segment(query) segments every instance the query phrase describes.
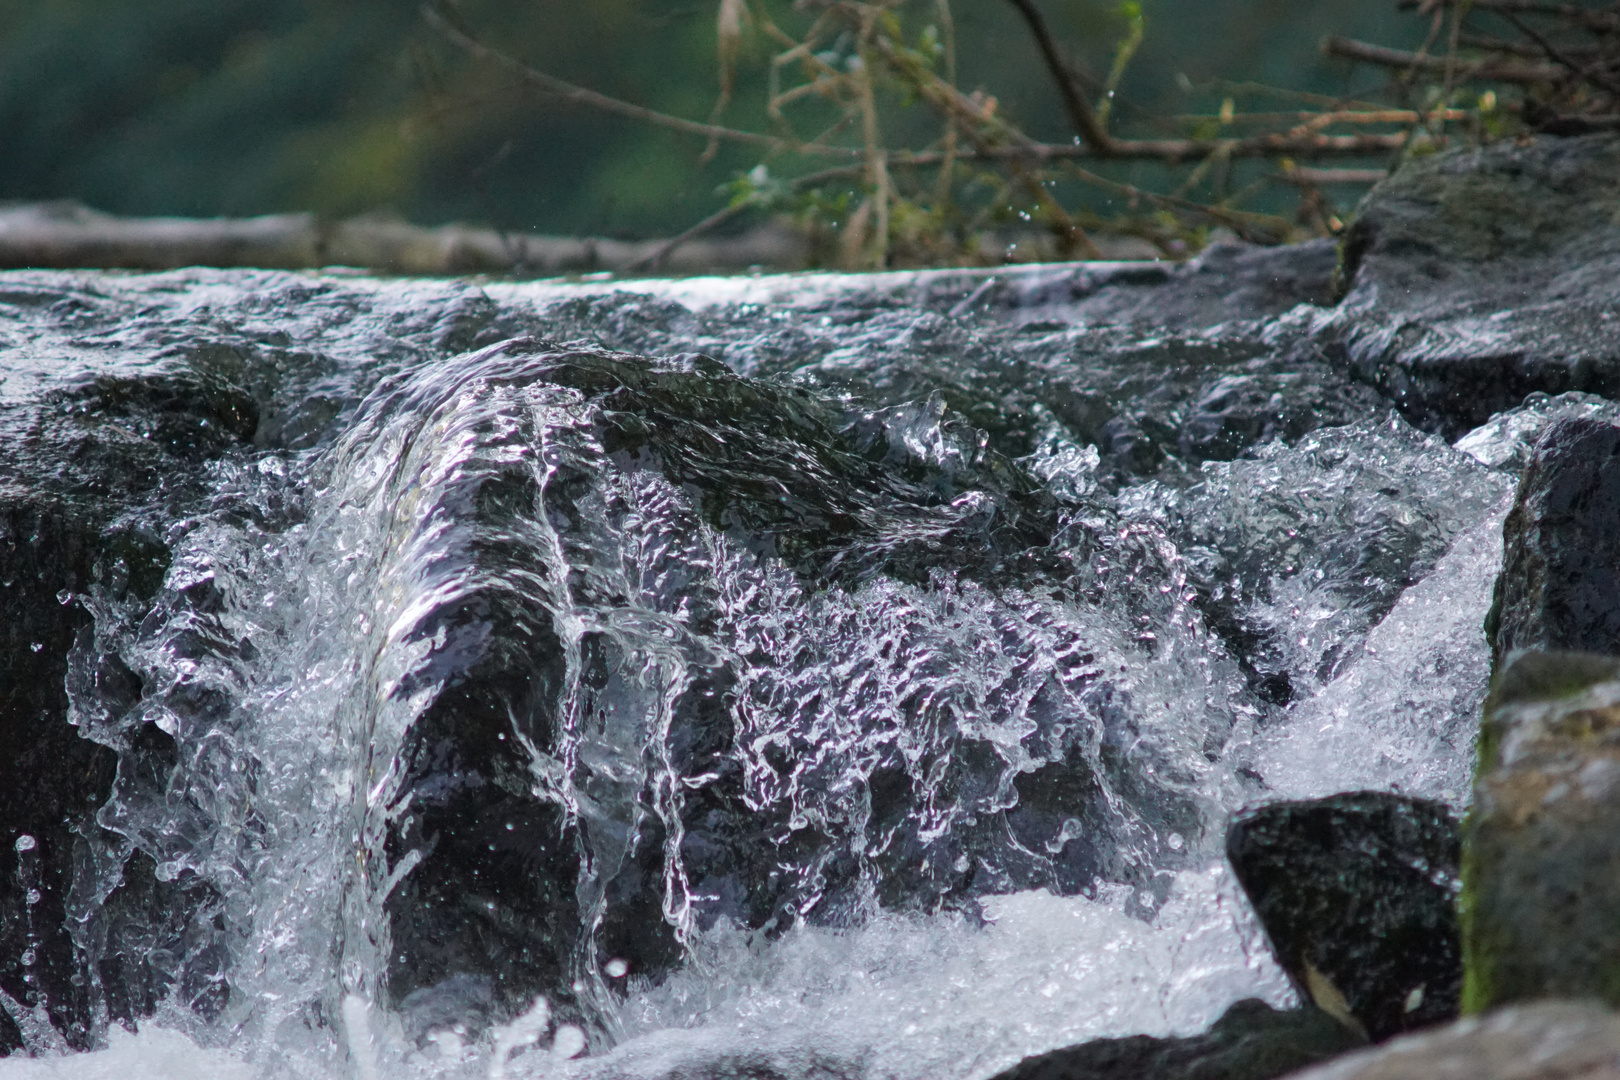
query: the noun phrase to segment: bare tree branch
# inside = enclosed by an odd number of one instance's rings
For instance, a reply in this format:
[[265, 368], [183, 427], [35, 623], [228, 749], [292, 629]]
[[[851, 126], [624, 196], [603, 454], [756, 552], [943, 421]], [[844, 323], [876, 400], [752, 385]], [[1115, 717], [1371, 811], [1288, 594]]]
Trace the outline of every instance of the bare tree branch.
[[1509, 22], [1543, 52], [1547, 58], [1581, 79], [1595, 84], [1612, 93], [1620, 93], [1620, 83], [1609, 77], [1596, 66], [1590, 68], [1584, 67], [1557, 48], [1550, 41], [1512, 13], [1500, 12], [1501, 17]]
[[[1302, 158], [1341, 157], [1365, 157], [1386, 154], [1403, 148], [1408, 140], [1407, 132], [1343, 135], [1273, 133], [1221, 140], [1175, 139], [1145, 140], [1116, 140], [1110, 159], [1158, 160], [1173, 163], [1207, 155], [1224, 146], [1228, 156], [1235, 158], [1260, 158], [1285, 155]], [[1031, 143], [1026, 145], [960, 153], [964, 160], [1006, 160], [1020, 158], [1048, 161], [1096, 159], [1089, 147], [1058, 144]], [[895, 164], [925, 165], [937, 162], [937, 155], [926, 152], [909, 155], [898, 155], [891, 159]]]
[[[1394, 68], [1421, 70], [1444, 74], [1451, 62], [1448, 57], [1423, 55], [1334, 36], [1324, 39], [1321, 46], [1323, 53]], [[1458, 75], [1493, 81], [1522, 84], [1535, 84], [1555, 81], [1565, 76], [1565, 72], [1554, 64], [1535, 65], [1514, 63], [1491, 57], [1456, 65]]]
[[1032, 0], [1008, 0], [1024, 18], [1041, 52], [1047, 67], [1058, 89], [1075, 130], [1092, 150], [1103, 157], [1112, 153], [1114, 141], [1100, 123], [1084, 95], [1076, 74], [1061, 55], [1041, 13]]

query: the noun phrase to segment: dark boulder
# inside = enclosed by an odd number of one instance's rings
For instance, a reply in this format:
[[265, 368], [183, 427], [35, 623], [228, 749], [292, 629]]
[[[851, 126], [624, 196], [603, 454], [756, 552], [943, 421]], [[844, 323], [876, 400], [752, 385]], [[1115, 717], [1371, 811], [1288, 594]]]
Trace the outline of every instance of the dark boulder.
[[1033, 1056], [998, 1074], [993, 1080], [1267, 1080], [1313, 1065], [1361, 1045], [1363, 1040], [1314, 1006], [1279, 1012], [1258, 999], [1246, 999], [1231, 1006], [1205, 1034], [1180, 1038], [1158, 1038], [1144, 1035], [1095, 1040]]
[[1392, 397], [1416, 425], [1457, 437], [1533, 392], [1587, 391], [1612, 397], [1620, 387], [1620, 338], [1615, 335], [1615, 309], [1620, 300], [1620, 136], [1603, 134], [1568, 138], [1544, 136], [1414, 159], [1368, 194], [1344, 238], [1342, 275], [1347, 291], [1338, 309], [1319, 326], [1327, 341], [1356, 374]]
[[1451, 1018], [1457, 1013], [1461, 978], [1460, 944], [1455, 905], [1459, 868], [1459, 825], [1443, 804], [1378, 792], [1357, 792], [1306, 802], [1273, 804], [1241, 813], [1231, 824], [1227, 838], [1227, 857], [1267, 932], [1280, 963], [1305, 994], [1325, 1010], [1376, 1040]]
[[1504, 523], [1504, 559], [1486, 629], [1497, 668], [1510, 653], [1520, 649], [1569, 650], [1603, 653], [1620, 653], [1620, 426], [1588, 418], [1570, 418], [1551, 424], [1537, 441], [1514, 504]]

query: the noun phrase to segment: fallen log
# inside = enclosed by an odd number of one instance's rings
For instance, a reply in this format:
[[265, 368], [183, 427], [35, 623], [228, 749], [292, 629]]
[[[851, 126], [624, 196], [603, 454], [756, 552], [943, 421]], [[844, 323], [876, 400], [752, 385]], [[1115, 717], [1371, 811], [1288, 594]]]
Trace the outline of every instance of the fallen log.
[[307, 213], [276, 214], [242, 219], [126, 218], [98, 212], [74, 203], [0, 204], [0, 268], [86, 268], [160, 270], [197, 266], [302, 269], [345, 266], [398, 275], [520, 274], [537, 276], [644, 269], [673, 274], [742, 270], [756, 266], [771, 269], [801, 269], [810, 257], [809, 241], [785, 228], [768, 226], [733, 236], [688, 238], [672, 248], [669, 241], [539, 236], [460, 225], [424, 227], [369, 216], [332, 223]]

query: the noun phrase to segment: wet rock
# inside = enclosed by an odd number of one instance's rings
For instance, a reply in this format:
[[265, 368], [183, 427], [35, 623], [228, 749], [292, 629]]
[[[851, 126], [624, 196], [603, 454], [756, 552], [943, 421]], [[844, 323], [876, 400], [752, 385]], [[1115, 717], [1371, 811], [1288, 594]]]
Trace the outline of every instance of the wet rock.
[[1620, 921], [1620, 796], [1620, 658], [1581, 653], [1527, 652], [1511, 656], [1486, 704], [1473, 808], [1465, 837], [1463, 929], [1466, 976], [1463, 1005], [1469, 1012], [1542, 996], [1594, 997], [1620, 1002], [1620, 941], [1612, 930]]
[[[1325, 239], [1290, 245], [1264, 246], [1220, 241], [1186, 262], [1153, 260], [1018, 265], [986, 270], [940, 270], [796, 279], [787, 300], [799, 307], [823, 299], [836, 306], [840, 320], [858, 320], [861, 312], [909, 309], [1034, 331], [1077, 325], [1197, 331], [1221, 327], [1226, 336], [1252, 335], [1261, 322], [1303, 304], [1323, 306], [1333, 303], [1339, 252], [1335, 240]], [[646, 304], [640, 316], [658, 318], [656, 304]], [[644, 351], [654, 343], [644, 340], [637, 344]], [[593, 300], [574, 310], [576, 318]]]
[[[130, 865], [98, 896], [87, 895], [87, 868], [103, 857], [124, 861], [132, 854], [95, 821], [112, 791], [117, 748], [88, 737], [92, 722], [70, 712], [70, 693], [77, 683], [100, 694], [108, 707], [132, 707], [140, 697], [139, 680], [114, 657], [75, 670], [73, 659], [93, 638], [88, 604], [139, 604], [151, 598], [169, 565], [169, 549], [158, 531], [160, 515], [201, 497], [196, 471], [207, 461], [252, 440], [257, 418], [251, 399], [182, 363], [62, 381], [33, 397], [0, 404], [0, 435], [8, 451], [0, 466], [0, 747], [0, 819], [7, 831], [0, 838], [0, 990], [26, 1009], [42, 1004], [73, 1046], [91, 1041], [98, 1004], [125, 1020], [151, 1008], [181, 973], [143, 958], [173, 941], [205, 900], [191, 882], [152, 881], [149, 865]], [[86, 971], [89, 956], [112, 936], [126, 946], [100, 970]], [[125, 909], [157, 897], [175, 918], [144, 919]], [[20, 1045], [24, 1033], [0, 1018], [0, 1052]], [[87, 304], [69, 292], [52, 301], [51, 310]]]
[[[716, 567], [759, 585], [747, 618], [768, 620], [807, 592], [825, 597], [829, 643], [795, 636], [785, 648], [793, 679], [820, 684], [829, 649], [849, 671], [892, 666], [892, 655], [865, 656], [846, 630], [890, 593], [948, 567], [976, 594], [1012, 574], [1065, 588], [1075, 571], [1050, 542], [1050, 505], [1020, 468], [997, 455], [938, 398], [846, 417], [806, 393], [734, 375], [700, 356], [659, 360], [518, 340], [469, 358], [453, 381], [409, 383], [365, 415], [359, 448], [400, 438], [446, 482], [412, 491], [421, 521], [458, 514], [460, 540], [423, 560], [454, 571], [459, 586], [443, 604], [415, 610], [413, 635], [440, 643], [420, 676], [448, 683], [404, 739], [409, 806], [389, 844], [395, 864], [417, 851], [421, 860], [390, 896], [394, 993], [407, 994], [463, 971], [494, 974], [501, 1005], [513, 1008], [535, 992], [593, 977], [611, 957], [653, 976], [681, 960], [672, 909], [706, 928], [722, 918], [771, 934], [803, 921], [855, 921], [875, 898], [887, 909], [936, 911], [988, 893], [1043, 886], [1073, 895], [1101, 877], [1159, 888], [1115, 837], [1148, 832], [1134, 818], [1150, 806], [1159, 835], [1200, 836], [1199, 806], [1127, 760], [1146, 751], [1128, 734], [1142, 706], [1100, 669], [1058, 696], [1048, 674], [1018, 701], [1019, 718], [1043, 725], [1016, 767], [988, 741], [947, 775], [895, 751], [839, 686], [789, 699], [766, 659], [775, 644], [754, 640]], [[530, 471], [532, 436], [500, 422], [521, 392], [525, 408], [553, 410], [545, 473]], [[569, 581], [568, 604], [602, 613], [617, 629], [566, 638], [574, 612], [548, 590], [524, 588], [539, 566]], [[933, 638], [927, 615], [908, 598], [890, 623], [928, 638], [927, 670], [949, 674], [957, 645]], [[652, 752], [695, 781], [672, 804], [644, 791]], [[930, 701], [907, 684], [891, 714], [908, 731], [934, 724]], [[477, 432], [479, 454], [453, 471], [436, 465], [468, 451], [429, 420], [448, 414]], [[682, 664], [683, 691], [658, 704], [643, 675], [653, 664]], [[732, 703], [751, 694], [766, 717], [743, 743]], [[926, 836], [923, 807], [950, 804], [947, 825]], [[871, 738], [874, 751], [852, 774], [841, 755]], [[884, 682], [851, 677], [850, 693], [892, 693]], [[388, 551], [410, 551], [419, 539], [390, 535]], [[873, 581], [856, 611], [843, 596]], [[1113, 589], [1116, 610], [1133, 600], [1131, 588]], [[1106, 727], [1101, 750], [1082, 733]], [[638, 726], [657, 714], [664, 731]]]
[[1237, 815], [1227, 835], [1227, 856], [1268, 934], [1279, 962], [1309, 998], [1345, 1025], [1378, 1040], [1456, 1015], [1461, 969], [1455, 905], [1458, 868], [1458, 824], [1443, 804], [1377, 792], [1358, 792], [1306, 802], [1272, 804]]
[[1566, 138], [1543, 136], [1414, 159], [1368, 194], [1345, 237], [1343, 271], [1347, 292], [1337, 311], [1325, 321], [1326, 336], [1355, 373], [1393, 398], [1415, 424], [1455, 438], [1534, 392], [1584, 391], [1612, 397], [1620, 388], [1620, 313], [1620, 137], [1605, 134]]
[[[266, 581], [336, 640], [382, 659], [352, 698], [389, 721], [341, 750], [398, 763], [367, 821], [365, 887], [387, 892], [389, 988], [408, 1013], [500, 1019], [541, 990], [569, 1018], [575, 983], [612, 993], [611, 959], [651, 976], [680, 961], [679, 933], [729, 920], [768, 937], [801, 922], [853, 925], [874, 911], [972, 910], [974, 897], [1041, 887], [1074, 895], [1101, 881], [1132, 886], [1138, 915], [1165, 898], [1172, 872], [1208, 858], [1225, 814], [1207, 793], [1235, 722], [1267, 715], [1194, 607], [1199, 589], [1229, 588], [1226, 611], [1251, 606], [1261, 581], [1309, 578], [1367, 617], [1424, 570], [1501, 478], [1388, 417], [1384, 400], [1310, 350], [1282, 353], [1248, 330], [1213, 334], [969, 318], [866, 294], [769, 307], [599, 295], [571, 286], [342, 281], [327, 275], [190, 272], [144, 277], [9, 275], [0, 290], [0, 418], [28, 514], [64, 512], [17, 563], [42, 582], [21, 593], [10, 657], [25, 666], [57, 590], [80, 597], [24, 672], [59, 745], [118, 761], [117, 779], [40, 796], [42, 822], [58, 797], [93, 791], [48, 857], [75, 874], [38, 908], [58, 936], [51, 1006], [104, 997], [114, 1017], [142, 1015], [171, 990], [202, 1013], [253, 1008], [270, 985], [287, 1009], [330, 1007], [323, 889], [349, 887], [325, 856], [356, 866], [343, 800], [353, 761], [290, 732], [325, 731], [324, 699], [280, 727], [262, 722], [271, 692], [328, 658], [272, 605]], [[275, 831], [314, 839], [297, 857], [323, 869], [285, 940], [219, 900]], [[1209, 481], [1197, 498], [1248, 518], [1196, 553], [1142, 504]], [[18, 885], [46, 857], [0, 864], [6, 964], [32, 934]], [[366, 443], [361, 403], [416, 386], [401, 439]], [[628, 344], [666, 361], [575, 345], [447, 358], [520, 333]], [[384, 569], [327, 579], [334, 522]], [[724, 1069], [811, 1069], [785, 1052], [738, 1051]], [[252, 871], [261, 894], [302, 887], [292, 852], [274, 872]], [[373, 491], [398, 483], [376, 524], [354, 524]], [[1177, 279], [1269, 254], [1218, 252]], [[1293, 300], [1281, 294], [1225, 308], [1221, 320]], [[487, 973], [489, 995], [431, 991]], [[342, 470], [332, 463], [343, 429], [360, 449]], [[309, 505], [331, 513], [294, 536]], [[27, 997], [15, 964], [0, 982]], [[1209, 554], [1208, 580], [1182, 568]]]
[[1592, 1002], [1545, 1001], [1502, 1009], [1483, 1016], [1464, 1019], [1438, 1029], [1409, 1035], [1297, 1074], [1290, 1080], [1612, 1080], [1620, 1060], [1620, 1016]]
[[1362, 1045], [1363, 1040], [1320, 1010], [1311, 1006], [1289, 1011], [1277, 1011], [1258, 999], [1246, 999], [1231, 1006], [1205, 1034], [1180, 1038], [1141, 1036], [1097, 1040], [1032, 1056], [995, 1076], [994, 1080], [1269, 1080], [1333, 1057]]
[[1504, 523], [1504, 560], [1486, 627], [1497, 666], [1516, 649], [1545, 649], [1620, 653], [1620, 426], [1589, 418], [1570, 418], [1549, 425], [1537, 442], [1513, 506]]

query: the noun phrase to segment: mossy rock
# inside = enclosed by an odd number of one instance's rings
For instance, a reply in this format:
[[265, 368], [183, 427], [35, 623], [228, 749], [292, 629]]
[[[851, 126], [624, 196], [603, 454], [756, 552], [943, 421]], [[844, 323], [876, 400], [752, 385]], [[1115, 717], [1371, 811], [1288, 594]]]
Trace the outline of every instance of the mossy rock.
[[1465, 828], [1461, 914], [1464, 949], [1463, 1011], [1476, 1013], [1505, 1003], [1549, 996], [1593, 997], [1620, 1004], [1620, 735], [1620, 658], [1579, 653], [1529, 652], [1510, 657], [1486, 706], [1473, 810]]

